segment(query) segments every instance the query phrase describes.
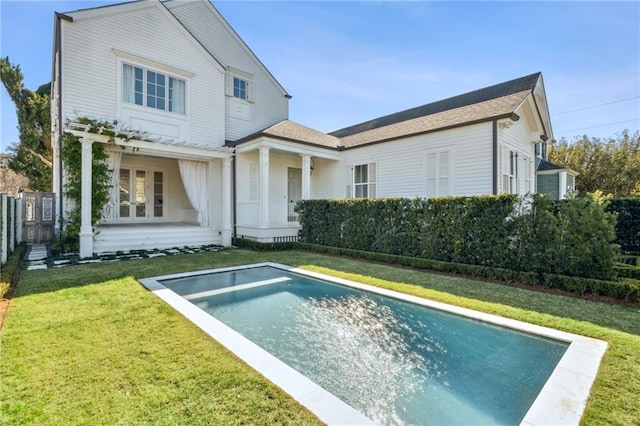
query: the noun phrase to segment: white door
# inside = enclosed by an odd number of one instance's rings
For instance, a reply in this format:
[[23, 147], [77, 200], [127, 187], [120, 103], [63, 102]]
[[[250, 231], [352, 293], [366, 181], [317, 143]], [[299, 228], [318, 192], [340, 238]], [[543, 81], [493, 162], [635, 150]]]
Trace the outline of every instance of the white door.
[[302, 193], [301, 189], [302, 185], [302, 170], [297, 168], [288, 168], [288, 213], [287, 222], [298, 222], [298, 215], [294, 211], [296, 203], [302, 198]]

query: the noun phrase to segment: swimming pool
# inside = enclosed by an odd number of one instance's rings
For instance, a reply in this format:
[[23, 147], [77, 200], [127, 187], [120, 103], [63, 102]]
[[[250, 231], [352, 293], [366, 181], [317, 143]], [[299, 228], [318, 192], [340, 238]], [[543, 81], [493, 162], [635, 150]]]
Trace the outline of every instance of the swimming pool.
[[432, 302], [418, 298], [274, 264], [260, 264], [140, 280], [144, 284], [226, 346], [309, 408], [327, 423], [430, 424], [505, 424], [578, 423], [606, 344], [595, 340]]

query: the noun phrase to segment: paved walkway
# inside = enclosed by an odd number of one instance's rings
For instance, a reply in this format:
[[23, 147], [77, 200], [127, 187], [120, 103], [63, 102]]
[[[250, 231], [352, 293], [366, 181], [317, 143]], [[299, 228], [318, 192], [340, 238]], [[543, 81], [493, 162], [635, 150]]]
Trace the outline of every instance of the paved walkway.
[[26, 259], [28, 263], [27, 269], [31, 270], [36, 269], [47, 269], [47, 260], [49, 256], [48, 245], [42, 244], [29, 245]]
[[78, 254], [70, 254], [57, 258], [51, 258], [48, 245], [40, 244], [29, 246], [24, 268], [27, 270], [33, 270], [82, 264], [109, 262], [168, 256], [207, 251], [219, 251], [224, 247], [215, 245], [174, 248], [168, 249], [139, 250], [109, 253], [104, 253], [98, 256], [86, 259], [79, 259]]

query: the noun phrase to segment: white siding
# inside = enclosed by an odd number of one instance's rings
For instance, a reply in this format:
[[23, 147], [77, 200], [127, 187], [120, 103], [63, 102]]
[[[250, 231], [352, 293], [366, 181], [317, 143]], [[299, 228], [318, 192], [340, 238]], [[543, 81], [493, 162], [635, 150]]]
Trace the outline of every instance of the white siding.
[[450, 179], [451, 195], [474, 195], [491, 194], [493, 170], [492, 161], [492, 123], [483, 123], [399, 140], [350, 149], [343, 152], [343, 161], [339, 163], [327, 162], [323, 176], [330, 175], [335, 176], [320, 188], [315, 189], [312, 193], [313, 197], [342, 198], [346, 196], [346, 183], [349, 178], [350, 168], [357, 164], [376, 163], [377, 171], [377, 197], [422, 197], [426, 195], [425, 175], [425, 152], [432, 150], [445, 150], [450, 152], [451, 160]]
[[[502, 176], [505, 172], [505, 168], [507, 163], [507, 157], [509, 150], [517, 152], [517, 168], [518, 172], [517, 179], [517, 193], [522, 194], [535, 191], [535, 164], [533, 164], [535, 156], [535, 141], [530, 141], [529, 123], [527, 123], [525, 117], [505, 128], [499, 125], [498, 132], [499, 149], [498, 174], [498, 192], [509, 192], [504, 188]], [[529, 162], [529, 167], [526, 166], [525, 162]], [[529, 176], [524, 175], [528, 172]], [[526, 186], [527, 181], [530, 184]]]
[[171, 11], [205, 47], [219, 61], [226, 67], [231, 67], [252, 75], [250, 82], [253, 86], [254, 102], [248, 102], [225, 96], [226, 120], [226, 140], [236, 140], [270, 126], [280, 121], [288, 118], [288, 101], [282, 89], [273, 79], [226, 22], [203, 1], [194, 2], [166, 2]]
[[[117, 120], [125, 126], [166, 136], [167, 129], [176, 129], [177, 134], [172, 138], [196, 143], [218, 145], [224, 144], [224, 72], [160, 4], [152, 3], [142, 6], [113, 6], [113, 14], [85, 15], [79, 11], [72, 22], [63, 21], [63, 109], [66, 120], [81, 116], [109, 120]], [[148, 108], [122, 104], [120, 74], [122, 60], [113, 49], [150, 61], [149, 69], [163, 71], [155, 68], [153, 64], [159, 64], [183, 70], [193, 76], [187, 78], [187, 115], [159, 111]]]

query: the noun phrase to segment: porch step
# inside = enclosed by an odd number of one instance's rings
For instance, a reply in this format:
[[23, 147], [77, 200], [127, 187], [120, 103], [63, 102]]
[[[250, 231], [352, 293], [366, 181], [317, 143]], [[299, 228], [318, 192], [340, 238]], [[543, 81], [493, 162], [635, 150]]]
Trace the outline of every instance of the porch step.
[[156, 226], [147, 225], [143, 226], [123, 226], [111, 227], [107, 226], [99, 228], [98, 233], [94, 235], [94, 244], [93, 251], [98, 254], [108, 252], [140, 250], [165, 249], [188, 246], [193, 247], [198, 246], [220, 244], [222, 239], [217, 232], [208, 228], [180, 225], [172, 226], [162, 225]]

